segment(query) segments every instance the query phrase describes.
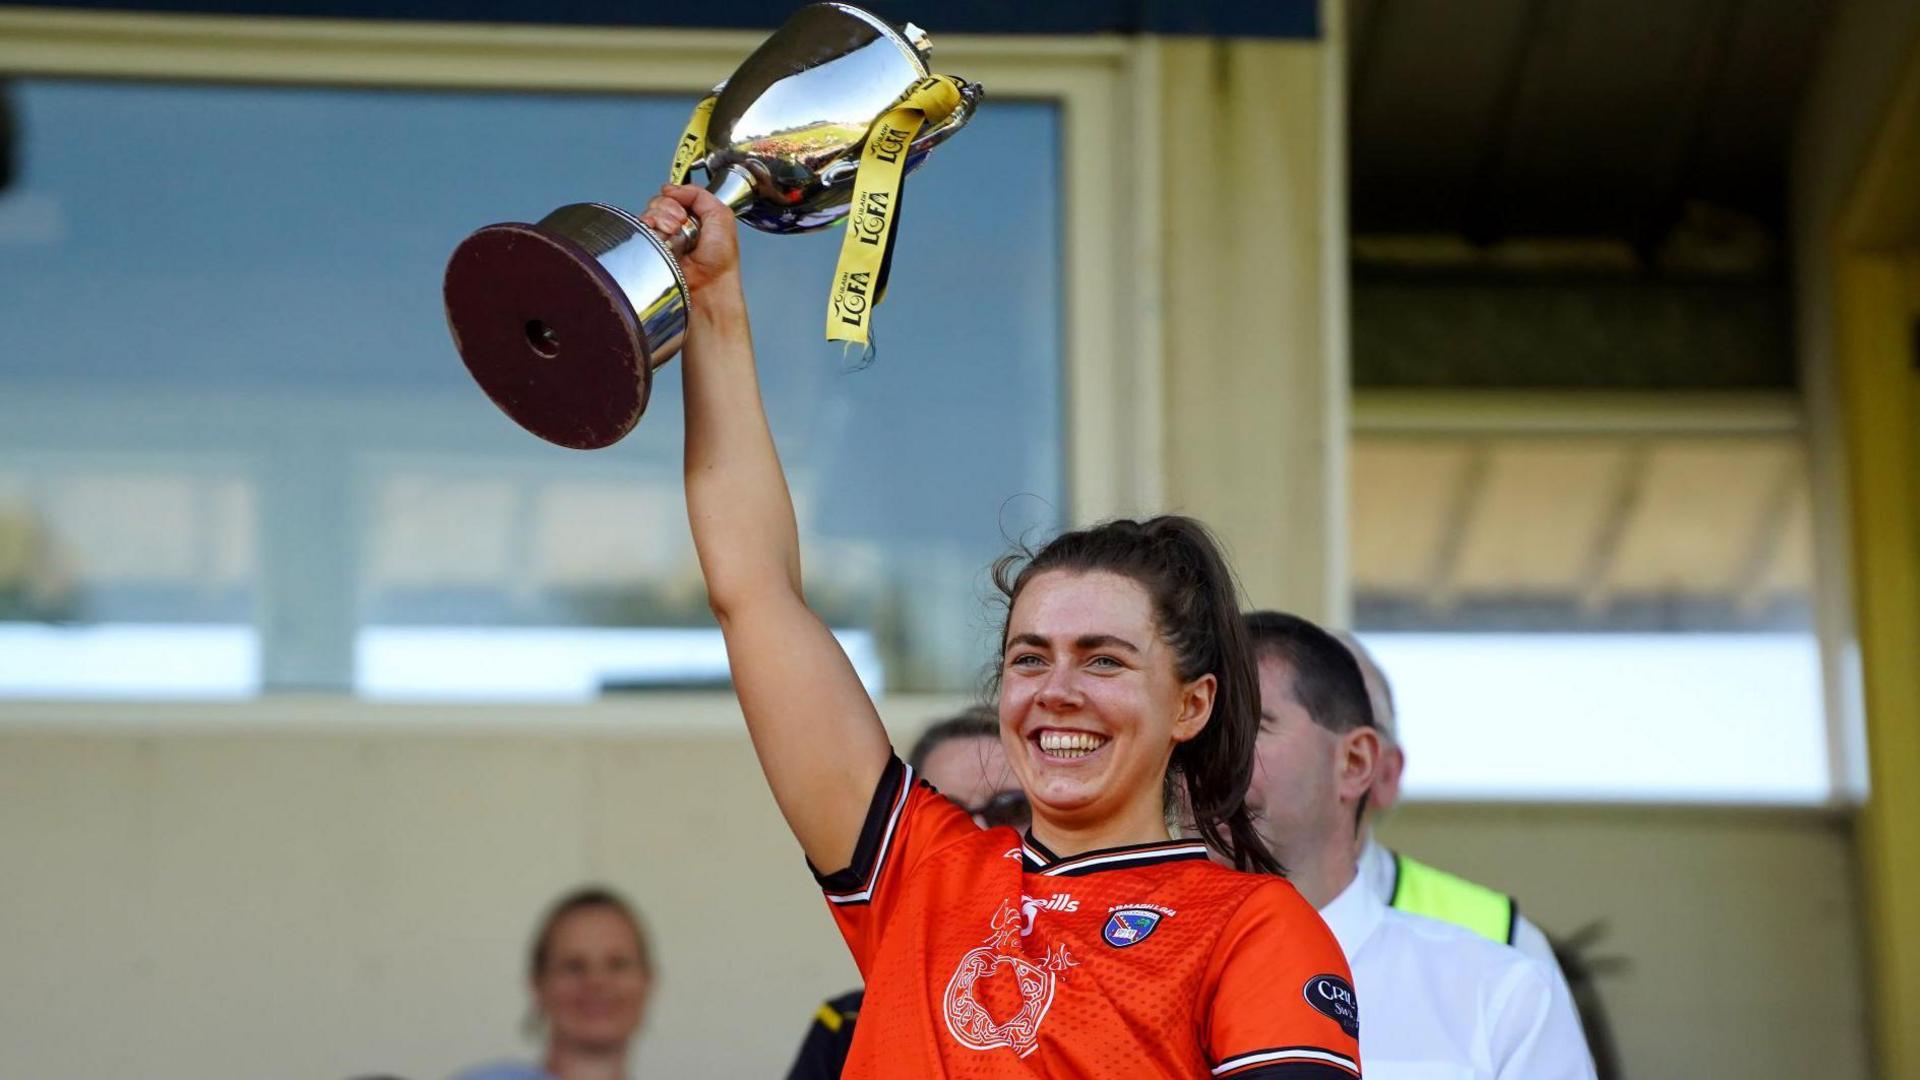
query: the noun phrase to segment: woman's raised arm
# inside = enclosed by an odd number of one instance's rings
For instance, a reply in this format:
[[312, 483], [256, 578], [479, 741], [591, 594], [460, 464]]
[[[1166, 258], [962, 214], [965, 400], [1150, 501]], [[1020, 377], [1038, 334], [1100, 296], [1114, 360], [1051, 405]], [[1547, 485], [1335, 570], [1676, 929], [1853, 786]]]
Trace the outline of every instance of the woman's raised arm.
[[810, 861], [824, 874], [849, 866], [868, 806], [891, 751], [877, 712], [839, 642], [804, 603], [797, 527], [792, 502], [761, 400], [738, 261], [736, 224], [728, 209], [702, 188], [671, 185], [650, 203], [644, 216], [662, 235], [673, 235], [691, 211], [700, 221], [698, 244], [680, 260], [692, 294], [690, 323], [682, 360], [685, 404], [685, 481], [689, 520], [711, 605], [723, 632], [735, 687], [753, 744], [778, 805]]

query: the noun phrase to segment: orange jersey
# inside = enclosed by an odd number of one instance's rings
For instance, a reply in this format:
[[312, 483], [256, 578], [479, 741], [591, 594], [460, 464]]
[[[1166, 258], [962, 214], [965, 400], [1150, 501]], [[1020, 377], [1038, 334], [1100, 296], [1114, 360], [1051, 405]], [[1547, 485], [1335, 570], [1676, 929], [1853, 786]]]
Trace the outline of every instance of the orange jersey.
[[1315, 911], [1281, 878], [1235, 872], [1210, 862], [1203, 844], [1175, 841], [1108, 849], [1061, 859], [1008, 827], [984, 830], [895, 758], [883, 774], [850, 867], [819, 879], [868, 989], [843, 1077], [1183, 1077], [1350, 1080], [1359, 1075], [1356, 1008], [1344, 954]]

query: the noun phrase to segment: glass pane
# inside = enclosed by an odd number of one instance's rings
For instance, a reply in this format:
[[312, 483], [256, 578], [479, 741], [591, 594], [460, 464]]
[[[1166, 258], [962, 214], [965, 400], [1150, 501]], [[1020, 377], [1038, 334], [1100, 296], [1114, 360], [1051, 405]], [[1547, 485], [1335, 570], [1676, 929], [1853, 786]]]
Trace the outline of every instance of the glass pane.
[[1351, 455], [1355, 622], [1393, 684], [1400, 735], [1407, 750], [1406, 789], [1414, 797], [1685, 800], [1819, 804], [1834, 796], [1812, 611], [1812, 525], [1805, 446], [1798, 435], [1476, 433], [1457, 430], [1427, 434], [1358, 436]]
[[[170, 627], [225, 626], [258, 648], [234, 688], [394, 688], [361, 667], [409, 640], [448, 661], [441, 689], [413, 678], [408, 694], [471, 696], [470, 671], [498, 654], [475, 629], [572, 635], [658, 627], [712, 633], [681, 507], [679, 366], [662, 368], [646, 418], [623, 444], [587, 455], [547, 446], [510, 424], [472, 384], [449, 343], [438, 288], [447, 253], [470, 230], [496, 220], [534, 220], [567, 201], [605, 201], [637, 209], [662, 177], [692, 98], [446, 93], [26, 81], [12, 84], [22, 173], [0, 197], [0, 623], [140, 624], [152, 650]], [[1017, 155], [1034, 176], [1056, 176], [1057, 116], [1052, 104], [996, 102], [909, 181], [889, 296], [877, 319], [878, 358], [862, 368], [821, 337], [837, 231], [802, 237], [746, 236], [747, 279], [769, 410], [796, 493], [815, 606], [866, 652], [869, 681], [898, 689], [971, 689], [987, 653], [983, 570], [1011, 536], [1057, 526], [1064, 503], [1057, 190], [1042, 182], [1000, 198], [1001, 163]], [[576, 697], [590, 687], [710, 681], [704, 661], [664, 668], [636, 656], [583, 675], [576, 664], [550, 672], [553, 697]], [[615, 637], [585, 650], [666, 650], [668, 638]], [[0, 694], [27, 692], [0, 672]], [[61, 692], [95, 692], [80, 677]]]
[[1413, 798], [1617, 801], [1703, 801], [1766, 804], [1821, 804], [1832, 792], [1823, 724], [1818, 650], [1812, 635], [1764, 633], [1583, 634], [1399, 633], [1361, 633], [1362, 640], [1392, 681], [1400, 739], [1407, 753], [1405, 791]]

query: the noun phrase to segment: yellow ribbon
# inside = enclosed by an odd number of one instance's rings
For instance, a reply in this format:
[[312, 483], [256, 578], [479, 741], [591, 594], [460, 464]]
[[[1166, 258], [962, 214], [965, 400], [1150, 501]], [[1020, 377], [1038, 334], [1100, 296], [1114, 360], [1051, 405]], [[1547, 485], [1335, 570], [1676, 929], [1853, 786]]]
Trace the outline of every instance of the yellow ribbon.
[[884, 296], [894, 225], [899, 211], [901, 184], [910, 147], [924, 125], [941, 122], [961, 104], [960, 82], [948, 76], [932, 75], [911, 87], [890, 110], [874, 122], [867, 135], [855, 181], [851, 207], [829, 299], [826, 337], [831, 341], [869, 343], [871, 312]]
[[709, 95], [697, 104], [674, 153], [669, 179], [671, 184], [684, 184], [693, 165], [706, 154], [706, 138], [710, 117], [717, 100], [717, 95]]

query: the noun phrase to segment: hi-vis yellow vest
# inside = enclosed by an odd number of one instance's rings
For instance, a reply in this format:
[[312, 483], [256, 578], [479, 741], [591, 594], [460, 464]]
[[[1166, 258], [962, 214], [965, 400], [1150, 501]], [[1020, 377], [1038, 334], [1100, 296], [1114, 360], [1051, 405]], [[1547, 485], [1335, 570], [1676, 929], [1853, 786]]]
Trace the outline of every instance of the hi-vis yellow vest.
[[1488, 939], [1512, 945], [1515, 926], [1518, 920], [1517, 906], [1510, 896], [1427, 865], [1395, 852], [1395, 885], [1389, 905], [1395, 909], [1457, 925]]

